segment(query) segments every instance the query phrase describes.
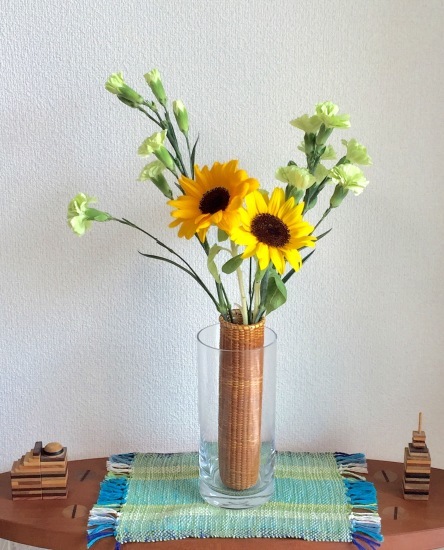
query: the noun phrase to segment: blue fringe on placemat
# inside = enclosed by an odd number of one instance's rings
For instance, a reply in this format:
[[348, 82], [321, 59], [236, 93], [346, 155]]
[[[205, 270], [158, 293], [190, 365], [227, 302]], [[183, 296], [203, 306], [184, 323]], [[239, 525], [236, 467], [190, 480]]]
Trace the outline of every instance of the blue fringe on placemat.
[[146, 542], [189, 538], [225, 537], [246, 538], [301, 538], [306, 540], [352, 542], [358, 550], [376, 550], [382, 541], [380, 518], [377, 511], [376, 488], [361, 475], [368, 471], [364, 454], [326, 453], [284, 453], [277, 453], [274, 496], [269, 502], [257, 508], [244, 510], [231, 510], [212, 507], [203, 501], [198, 492], [198, 453], [162, 454], [131, 453], [111, 456], [107, 463], [108, 473], [101, 485], [98, 501], [91, 510], [88, 523], [88, 549], [101, 538], [112, 537], [116, 539], [116, 550], [120, 549], [120, 545], [129, 542]]

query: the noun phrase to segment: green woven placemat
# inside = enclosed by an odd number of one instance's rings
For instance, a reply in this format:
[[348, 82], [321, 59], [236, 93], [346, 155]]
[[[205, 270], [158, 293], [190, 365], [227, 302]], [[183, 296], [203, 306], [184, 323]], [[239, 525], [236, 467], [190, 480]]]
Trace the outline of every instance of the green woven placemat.
[[117, 549], [122, 543], [160, 541], [187, 538], [226, 537], [245, 538], [260, 537], [271, 538], [301, 538], [307, 540], [353, 542], [358, 549], [377, 548], [382, 540], [374, 486], [359, 474], [367, 470], [363, 454], [323, 453], [285, 453], [277, 453], [275, 476], [275, 494], [269, 502], [255, 509], [233, 510], [213, 507], [204, 502], [198, 491], [198, 453], [162, 454], [150, 454], [134, 453], [111, 456], [108, 462], [108, 474], [102, 483], [97, 503], [91, 511], [88, 526], [88, 548], [101, 538], [115, 536]]

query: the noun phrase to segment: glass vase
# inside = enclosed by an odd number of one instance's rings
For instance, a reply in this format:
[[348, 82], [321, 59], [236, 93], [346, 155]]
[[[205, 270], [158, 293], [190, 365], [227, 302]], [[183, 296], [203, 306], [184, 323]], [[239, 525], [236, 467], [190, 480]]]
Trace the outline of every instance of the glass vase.
[[255, 325], [242, 325], [238, 316], [235, 323], [221, 322], [201, 330], [198, 334], [199, 407], [200, 440], [199, 457], [199, 488], [201, 495], [209, 504], [227, 508], [249, 508], [261, 505], [271, 498], [274, 488], [275, 440], [276, 334], [264, 326], [265, 320]]

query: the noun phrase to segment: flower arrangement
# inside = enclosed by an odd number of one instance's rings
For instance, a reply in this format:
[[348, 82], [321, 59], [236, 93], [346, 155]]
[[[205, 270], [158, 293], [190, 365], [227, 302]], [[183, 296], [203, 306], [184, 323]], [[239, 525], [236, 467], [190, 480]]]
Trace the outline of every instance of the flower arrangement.
[[[198, 138], [190, 144], [188, 113], [182, 101], [173, 101], [174, 126], [166, 93], [158, 70], [154, 69], [144, 77], [154, 96], [154, 100], [147, 100], [125, 83], [122, 73], [111, 74], [104, 87], [126, 105], [139, 111], [159, 128], [139, 146], [138, 152], [141, 157], [153, 157], [140, 173], [139, 180], [152, 182], [168, 200], [168, 205], [172, 207], [170, 227], [178, 228], [178, 235], [189, 240], [195, 237], [205, 253], [208, 270], [214, 279], [215, 291], [210, 289], [188, 261], [150, 233], [124, 218], [120, 219], [90, 206], [97, 200], [83, 193], [78, 194], [68, 205], [68, 224], [76, 234], [83, 235], [93, 222], [115, 221], [141, 231], [169, 253], [170, 257], [148, 254], [141, 254], [152, 259], [168, 262], [188, 274], [201, 286], [225, 321], [233, 322], [234, 309], [224, 286], [223, 276], [235, 273], [239, 284], [239, 308], [244, 326], [254, 324], [285, 303], [287, 296], [286, 284], [314, 252], [313, 248], [329, 231], [315, 235], [317, 228], [333, 209], [338, 208], [349, 192], [358, 196], [369, 183], [359, 166], [372, 164], [366, 148], [354, 139], [341, 141], [347, 150], [330, 169], [324, 163], [336, 159], [336, 152], [327, 142], [334, 129], [350, 128], [350, 115], [338, 113], [339, 107], [329, 101], [317, 104], [312, 115], [305, 114], [291, 121], [291, 125], [303, 132], [303, 140], [298, 149], [305, 155], [306, 166], [302, 167], [293, 160], [275, 170], [275, 179], [282, 183], [269, 192], [239, 167], [237, 159], [204, 167], [195, 164]], [[316, 205], [319, 194], [331, 190], [329, 205], [315, 225], [306, 221], [305, 216]], [[168, 181], [166, 175], [174, 182], [172, 186]]]

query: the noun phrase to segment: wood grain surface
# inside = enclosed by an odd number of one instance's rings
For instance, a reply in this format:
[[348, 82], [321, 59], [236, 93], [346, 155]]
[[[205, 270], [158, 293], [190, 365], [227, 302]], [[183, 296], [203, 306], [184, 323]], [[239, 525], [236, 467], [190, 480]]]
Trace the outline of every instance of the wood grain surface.
[[[9, 472], [0, 475], [0, 537], [17, 542], [54, 550], [84, 550], [86, 546], [86, 526], [89, 510], [96, 501], [100, 483], [106, 472], [106, 458], [99, 458], [69, 462], [69, 491], [67, 500], [41, 501], [12, 501]], [[382, 520], [382, 529], [385, 539], [383, 550], [427, 550], [444, 546], [444, 470], [432, 469], [429, 501], [407, 501], [403, 499], [402, 490], [403, 465], [398, 463], [369, 460], [369, 480], [375, 483], [378, 492], [379, 510]], [[125, 550], [334, 550], [351, 550], [352, 546], [348, 543], [318, 543], [292, 539], [187, 539], [179, 541], [128, 544], [124, 546]], [[114, 542], [110, 539], [105, 539], [94, 545], [93, 550], [114, 550]]]

